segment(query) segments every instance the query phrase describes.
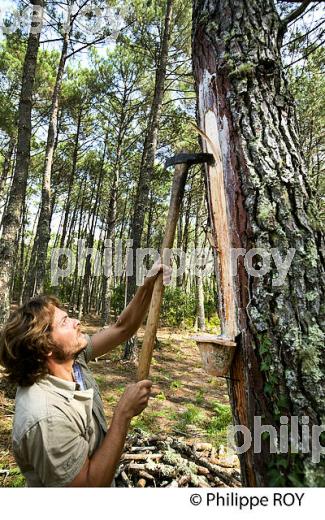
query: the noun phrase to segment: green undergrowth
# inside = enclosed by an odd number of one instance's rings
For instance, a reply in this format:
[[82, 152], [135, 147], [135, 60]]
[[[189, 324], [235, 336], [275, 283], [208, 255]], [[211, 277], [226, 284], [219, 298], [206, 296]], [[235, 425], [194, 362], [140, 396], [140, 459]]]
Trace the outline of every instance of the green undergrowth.
[[[187, 405], [181, 412], [167, 408], [160, 410], [154, 410], [146, 409], [143, 413], [132, 420], [131, 427], [140, 429], [150, 434], [158, 433], [161, 431], [157, 419], [163, 417], [170, 422], [170, 429], [184, 434], [184, 436], [188, 436], [194, 426], [200, 430], [200, 434], [218, 448], [227, 441], [227, 431], [228, 427], [232, 422], [232, 418], [230, 406], [214, 401], [213, 405], [213, 415], [204, 410], [199, 406], [192, 404]], [[158, 395], [156, 399], [160, 400]]]
[[214, 411], [214, 415], [210, 421], [207, 427], [207, 432], [210, 439], [215, 445], [220, 446], [220, 444], [225, 444], [227, 440], [227, 432], [228, 428], [232, 423], [232, 415], [230, 405], [226, 405], [216, 402], [215, 401], [213, 407]]
[[213, 413], [212, 417], [210, 416], [198, 406], [192, 404], [187, 406], [185, 411], [177, 415], [177, 421], [176, 426], [178, 430], [186, 432], [188, 427], [195, 426], [200, 427], [201, 430], [212, 443], [217, 447], [226, 443], [227, 437], [227, 429], [232, 423], [232, 417], [231, 410], [229, 405], [224, 405], [218, 402], [213, 402]]
[[16, 467], [8, 469], [2, 464], [0, 464], [0, 487], [4, 487], [5, 484], [8, 487], [25, 487], [25, 482], [26, 482], [24, 477], [21, 473], [18, 467]]
[[174, 414], [171, 410], [167, 409], [163, 410], [151, 410], [147, 409], [138, 416], [134, 417], [131, 422], [131, 429], [139, 429], [147, 433], [152, 434], [156, 434], [162, 431], [161, 430], [158, 420], [157, 422], [158, 418], [174, 419]]
[[182, 431], [186, 431], [187, 426], [192, 425], [203, 426], [206, 418], [204, 412], [197, 405], [189, 404], [183, 412], [177, 414], [177, 428]]

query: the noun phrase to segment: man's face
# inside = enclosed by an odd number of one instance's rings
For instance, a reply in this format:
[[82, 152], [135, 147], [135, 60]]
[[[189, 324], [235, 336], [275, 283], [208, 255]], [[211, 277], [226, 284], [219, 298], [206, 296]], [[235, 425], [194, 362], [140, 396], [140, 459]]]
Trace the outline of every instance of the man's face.
[[58, 361], [67, 361], [75, 358], [77, 354], [83, 350], [87, 344], [87, 340], [80, 330], [80, 322], [76, 319], [69, 317], [66, 312], [55, 306], [55, 310], [52, 327], [52, 340], [56, 343], [57, 348], [53, 350], [52, 357]]

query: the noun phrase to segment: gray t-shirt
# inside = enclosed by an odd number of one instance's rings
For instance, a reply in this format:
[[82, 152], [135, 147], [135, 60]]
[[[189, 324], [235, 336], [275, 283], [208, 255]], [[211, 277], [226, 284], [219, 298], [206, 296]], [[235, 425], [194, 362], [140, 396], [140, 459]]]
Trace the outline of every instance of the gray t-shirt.
[[54, 376], [48, 375], [38, 382], [28, 387], [18, 387], [16, 397], [15, 415], [13, 429], [13, 450], [17, 463], [25, 477], [29, 487], [62, 487], [68, 485], [78, 474], [86, 461], [102, 443], [107, 427], [102, 403], [97, 385], [88, 368], [87, 364], [92, 357], [91, 340], [88, 336], [88, 344], [86, 348], [78, 357], [76, 361], [80, 365], [83, 379], [85, 384], [85, 390], [79, 390], [76, 383], [63, 380]]

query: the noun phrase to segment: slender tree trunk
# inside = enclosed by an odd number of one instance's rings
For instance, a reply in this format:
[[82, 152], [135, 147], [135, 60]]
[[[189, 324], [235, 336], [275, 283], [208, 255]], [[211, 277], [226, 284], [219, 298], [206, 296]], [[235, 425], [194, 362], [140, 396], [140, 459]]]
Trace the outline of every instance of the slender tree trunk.
[[6, 151], [3, 165], [2, 172], [0, 178], [0, 201], [4, 200], [3, 191], [5, 185], [9, 174], [10, 172], [12, 159], [15, 146], [15, 138], [11, 136], [9, 143], [7, 151]]
[[17, 253], [16, 236], [17, 230], [19, 226], [22, 207], [25, 199], [27, 182], [30, 160], [31, 122], [32, 99], [40, 37], [40, 30], [34, 30], [40, 28], [43, 18], [43, 0], [33, 0], [32, 4], [40, 8], [38, 12], [38, 22], [33, 18], [31, 29], [28, 40], [23, 70], [22, 83], [18, 113], [18, 130], [16, 163], [7, 207], [2, 222], [3, 229], [0, 244], [0, 324], [4, 323], [8, 317], [10, 304], [9, 299], [9, 295], [12, 276], [12, 267]]
[[[104, 176], [104, 169], [107, 149], [108, 143], [109, 134], [108, 130], [105, 136], [104, 146], [100, 168], [99, 174], [98, 175], [97, 186], [94, 205], [91, 220], [90, 228], [88, 236], [87, 244], [87, 248], [93, 248], [97, 220], [98, 216], [100, 199]], [[86, 259], [85, 271], [84, 284], [84, 295], [83, 310], [88, 313], [90, 309], [90, 291], [91, 269], [91, 258], [89, 254]]]
[[50, 241], [52, 205], [51, 202], [51, 181], [54, 153], [58, 135], [59, 98], [67, 55], [71, 26], [70, 24], [69, 30], [65, 32], [63, 42], [61, 53], [52, 99], [50, 117], [47, 139], [42, 187], [42, 192], [40, 216], [38, 223], [32, 256], [32, 262], [29, 268], [29, 272], [25, 289], [24, 299], [28, 299], [35, 294], [40, 294], [44, 291], [44, 287], [46, 271], [48, 246]]
[[4, 193], [4, 198], [3, 209], [1, 219], [0, 232], [0, 236], [2, 236], [3, 229], [4, 223], [4, 218], [6, 214], [10, 199], [10, 195], [13, 182], [13, 179], [10, 179], [7, 188], [6, 193]]
[[[77, 298], [78, 276], [78, 262], [76, 262], [75, 268], [73, 276], [72, 287], [72, 289], [70, 297], [70, 309], [74, 311], [75, 311], [75, 307], [77, 307]], [[78, 242], [81, 238], [82, 234], [82, 228], [83, 214], [85, 201], [85, 197], [83, 195], [81, 199], [81, 204], [79, 216], [78, 231], [77, 236]], [[81, 194], [82, 192], [82, 188], [84, 184], [85, 181], [83, 179], [81, 186]], [[79, 252], [78, 248], [77, 247], [77, 256]]]
[[[83, 305], [83, 313], [90, 313], [90, 300], [91, 288], [92, 272], [92, 268], [96, 264], [92, 263], [93, 261], [91, 255], [88, 255], [86, 259], [84, 280], [83, 281], [84, 287], [83, 296], [84, 294]], [[94, 246], [95, 237], [95, 233], [97, 225], [98, 215], [98, 209], [97, 204], [93, 210], [91, 221], [90, 228], [87, 239], [87, 248], [92, 249]]]
[[[203, 283], [202, 268], [200, 273], [195, 276], [196, 287], [197, 307], [197, 321], [198, 329], [205, 332], [205, 319], [204, 296], [204, 290]], [[203, 198], [200, 195], [197, 205], [197, 209], [195, 225], [195, 236], [194, 241], [195, 249], [198, 250], [199, 246], [199, 235], [201, 223], [201, 213], [202, 205], [204, 202]]]
[[62, 229], [64, 217], [64, 211], [61, 212], [61, 213], [59, 225], [57, 231], [54, 242], [53, 247], [54, 249], [57, 248], [61, 239], [62, 233]]
[[[146, 246], [149, 250], [151, 243], [152, 237], [153, 215], [154, 202], [153, 199], [154, 195], [151, 189], [149, 194], [148, 201], [148, 212], [146, 240]], [[149, 267], [149, 260], [148, 258], [147, 267], [148, 269]]]
[[98, 275], [93, 277], [93, 281], [92, 285], [90, 299], [91, 303], [91, 307], [97, 314], [97, 311], [102, 294], [102, 281], [103, 257], [104, 251], [103, 251], [106, 232], [104, 226], [101, 227], [99, 238], [99, 245], [98, 249], [100, 256], [100, 266], [101, 272], [96, 274]]
[[25, 241], [25, 232], [27, 221], [27, 217], [26, 212], [27, 214], [26, 202], [23, 205], [22, 217], [21, 228], [20, 245], [19, 258], [19, 262], [17, 272], [17, 301], [20, 306], [22, 302], [22, 297], [24, 281], [24, 275], [25, 253], [26, 246]]
[[21, 244], [24, 237], [24, 232], [25, 210], [25, 202], [23, 205], [19, 228], [17, 236], [17, 245], [16, 243], [17, 256], [15, 259], [14, 270], [14, 274], [12, 278], [10, 293], [10, 301], [17, 301], [16, 295], [17, 291], [17, 287], [19, 287], [20, 283], [20, 272]]
[[206, 330], [205, 321], [204, 295], [203, 279], [201, 275], [196, 276], [196, 277], [197, 304], [197, 325], [199, 330], [204, 331]]
[[[127, 227], [127, 220], [126, 216], [127, 216], [128, 197], [125, 197], [125, 201], [124, 203], [122, 216], [121, 221], [121, 226], [119, 234], [119, 239], [122, 240], [124, 232]], [[133, 194], [133, 190], [131, 190], [130, 200], [131, 199], [132, 201]]]
[[14, 146], [12, 154], [10, 161], [5, 160], [3, 171], [3, 182], [0, 193], [0, 237], [2, 236], [4, 215], [6, 214], [10, 196], [10, 194], [13, 182], [13, 173], [15, 169], [16, 150], [16, 146]]
[[[114, 236], [116, 233], [114, 230], [116, 222], [117, 200], [120, 176], [122, 156], [122, 148], [125, 135], [125, 131], [126, 109], [128, 101], [128, 90], [127, 85], [125, 82], [122, 103], [122, 107], [119, 122], [119, 128], [117, 138], [116, 156], [113, 169], [113, 177], [109, 202], [108, 209], [105, 240], [108, 247], [110, 240], [112, 245], [111, 258], [111, 268], [113, 271], [114, 251]], [[104, 326], [110, 323], [111, 307], [111, 287], [113, 276], [113, 272], [109, 273], [104, 271], [102, 278], [102, 296], [101, 317], [102, 325]], [[126, 207], [125, 205], [122, 219], [124, 220]], [[105, 271], [108, 267], [110, 266], [105, 266]]]
[[[127, 299], [130, 301], [134, 294], [136, 289], [136, 250], [141, 247], [141, 242], [145, 216], [148, 205], [148, 198], [150, 187], [150, 182], [153, 175], [157, 144], [160, 115], [163, 100], [171, 32], [171, 25], [174, 0], [167, 0], [166, 8], [166, 12], [158, 66], [156, 71], [155, 90], [151, 108], [140, 168], [139, 178], [133, 214], [131, 237], [133, 241], [133, 276], [128, 279]], [[126, 343], [124, 355], [125, 360], [134, 357], [134, 351], [135, 345], [132, 339]]]
[[82, 111], [82, 106], [80, 106], [78, 114], [77, 125], [76, 133], [74, 141], [74, 147], [72, 161], [72, 166], [68, 186], [68, 191], [66, 199], [66, 204], [64, 210], [64, 218], [60, 242], [60, 248], [64, 247], [69, 215], [70, 211], [71, 203], [71, 199], [72, 189], [75, 177], [77, 164], [79, 145], [79, 141], [81, 125]]
[[[184, 208], [185, 200], [183, 200], [181, 204], [179, 218], [178, 217], [177, 228], [177, 246], [178, 250], [182, 249], [183, 240], [184, 236], [183, 227], [183, 220]], [[183, 281], [183, 277], [182, 275], [178, 275], [176, 279], [176, 287], [180, 288], [181, 286], [182, 288]], [[180, 259], [178, 256], [176, 260], [176, 266], [178, 270], [181, 264]]]
[[[78, 267], [76, 263], [75, 274], [75, 289], [77, 296], [77, 301], [78, 317], [79, 321], [83, 315], [84, 293], [85, 286], [84, 281], [84, 277], [78, 274]], [[79, 237], [84, 236], [88, 236], [86, 235], [87, 229], [87, 227], [83, 221], [84, 226], [82, 229], [81, 225], [82, 219], [83, 217], [85, 222], [85, 217], [84, 218], [81, 211], [80, 218]], [[79, 247], [78, 249], [78, 255], [79, 253]]]
[[[279, 17], [271, 0], [253, 0], [246, 2], [231, 0], [195, 0], [193, 18], [193, 60], [199, 107], [199, 124], [210, 140], [203, 139], [203, 148], [214, 153], [216, 164], [208, 168], [209, 206], [214, 236], [218, 250], [217, 262], [221, 300], [220, 310], [222, 333], [238, 342], [237, 353], [232, 365], [230, 391], [235, 422], [254, 430], [254, 418], [261, 417], [263, 424], [270, 424], [279, 432], [281, 416], [299, 418], [299, 439], [302, 417], [306, 417], [310, 427], [320, 424], [325, 415], [325, 367], [323, 323], [321, 319], [321, 304], [324, 300], [324, 259], [321, 254], [323, 239], [312, 227], [308, 215], [311, 210], [306, 172], [298, 140], [294, 107], [283, 71], [279, 49], [281, 32]], [[324, 485], [324, 458], [317, 464], [311, 462], [311, 452], [294, 454], [292, 450], [285, 454], [270, 454], [270, 441], [263, 439], [261, 450], [252, 448], [240, 456], [243, 485]], [[232, 275], [236, 263], [230, 249], [237, 248], [255, 255], [238, 261], [238, 275]], [[294, 254], [287, 276], [278, 273], [291, 250]], [[263, 261], [257, 254], [256, 247], [262, 251]]]
[[[116, 218], [116, 207], [117, 195], [119, 180], [119, 172], [121, 157], [121, 146], [118, 146], [117, 155], [117, 159], [114, 171], [113, 184], [112, 184], [108, 210], [106, 233], [105, 237], [107, 246], [108, 246], [110, 240], [113, 246], [113, 234]], [[111, 293], [112, 273], [104, 272], [102, 278], [102, 312], [101, 317], [103, 326], [110, 323], [111, 303]], [[113, 247], [112, 249], [112, 266], [113, 264]]]
[[[182, 252], [186, 255], [188, 248], [190, 226], [191, 208], [192, 210], [193, 177], [190, 185], [189, 190], [184, 218], [183, 240], [182, 245]], [[179, 286], [186, 288], [186, 270], [180, 277], [180, 282]]]

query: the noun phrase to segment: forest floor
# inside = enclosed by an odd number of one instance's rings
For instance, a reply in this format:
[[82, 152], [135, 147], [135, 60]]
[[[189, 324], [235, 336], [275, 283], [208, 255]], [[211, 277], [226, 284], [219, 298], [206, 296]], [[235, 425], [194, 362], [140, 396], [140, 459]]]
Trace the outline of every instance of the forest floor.
[[[157, 336], [158, 341], [154, 353], [151, 368], [150, 378], [153, 382], [152, 395], [147, 408], [141, 415], [134, 418], [131, 424], [131, 429], [139, 429], [150, 434], [163, 433], [187, 441], [210, 442], [219, 452], [223, 452], [222, 445], [226, 444], [226, 428], [232, 422], [225, 379], [210, 377], [201, 367], [200, 355], [195, 342], [190, 340], [191, 333], [187, 331], [177, 331], [170, 329], [159, 329]], [[110, 354], [90, 363], [91, 370], [99, 386], [104, 405], [105, 413], [109, 423], [115, 406], [127, 384], [136, 380], [136, 368], [133, 363], [121, 361], [123, 350], [120, 346]], [[17, 487], [24, 486], [24, 479], [15, 463], [11, 449], [11, 434], [14, 409], [14, 392], [4, 392], [4, 382], [0, 371], [0, 487]], [[100, 328], [95, 319], [83, 322], [83, 331], [93, 335]], [[140, 345], [144, 330], [140, 330], [138, 335]]]

